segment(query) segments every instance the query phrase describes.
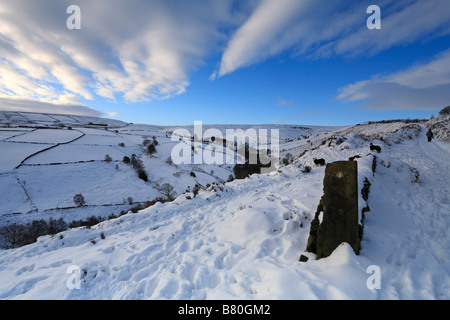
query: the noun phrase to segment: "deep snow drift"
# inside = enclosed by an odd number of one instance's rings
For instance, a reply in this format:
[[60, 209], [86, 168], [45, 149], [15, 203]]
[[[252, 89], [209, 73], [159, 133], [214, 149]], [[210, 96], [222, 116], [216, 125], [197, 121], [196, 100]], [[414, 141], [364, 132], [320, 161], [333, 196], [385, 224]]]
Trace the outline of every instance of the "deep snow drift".
[[[40, 237], [36, 243], [16, 249], [0, 250], [0, 299], [450, 299], [449, 219], [450, 207], [449, 200], [450, 144], [436, 139], [426, 143], [425, 126], [392, 123], [363, 125], [328, 133], [327, 143], [288, 142], [283, 148], [294, 155], [295, 162], [267, 175], [253, 175], [247, 179], [212, 185], [193, 197], [192, 193], [180, 194], [173, 202], [156, 204], [137, 213], [106, 221], [89, 229], [83, 228], [72, 229], [53, 236]], [[366, 177], [371, 184], [368, 202], [371, 211], [365, 214], [361, 254], [357, 257], [345, 242], [327, 258], [315, 261], [314, 254], [305, 253], [310, 224], [321, 196], [324, 167], [314, 167], [313, 158], [324, 158], [328, 162], [347, 159], [357, 154], [359, 189]], [[379, 289], [367, 288], [368, 266], [379, 266], [381, 283]], [[80, 289], [70, 288], [67, 281], [77, 274], [66, 273], [71, 266], [78, 268]], [[382, 153], [371, 153], [368, 147], [369, 140], [381, 146]], [[310, 258], [307, 262], [298, 262], [302, 253]], [[312, 166], [311, 173], [302, 172], [306, 166]], [[360, 197], [358, 206], [365, 207], [365, 201]]]

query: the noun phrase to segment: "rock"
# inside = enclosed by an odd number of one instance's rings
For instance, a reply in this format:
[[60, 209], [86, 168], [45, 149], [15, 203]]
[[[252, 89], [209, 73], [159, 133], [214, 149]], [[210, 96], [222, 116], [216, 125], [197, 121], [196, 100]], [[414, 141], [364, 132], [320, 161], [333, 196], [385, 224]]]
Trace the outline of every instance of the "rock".
[[299, 259], [300, 262], [307, 262], [308, 261], [308, 257], [306, 257], [306, 256], [302, 254]]
[[234, 173], [236, 179], [244, 179], [250, 175], [253, 174], [260, 174], [261, 172], [261, 166], [257, 164], [236, 164], [233, 169], [233, 173]]
[[339, 161], [328, 164], [325, 170], [324, 187], [324, 194], [317, 208], [314, 220], [311, 223], [311, 228], [306, 251], [316, 253], [318, 259], [329, 256], [342, 242], [348, 242], [357, 255], [359, 254], [360, 244], [360, 228], [358, 222], [358, 204], [357, 165], [357, 161]]

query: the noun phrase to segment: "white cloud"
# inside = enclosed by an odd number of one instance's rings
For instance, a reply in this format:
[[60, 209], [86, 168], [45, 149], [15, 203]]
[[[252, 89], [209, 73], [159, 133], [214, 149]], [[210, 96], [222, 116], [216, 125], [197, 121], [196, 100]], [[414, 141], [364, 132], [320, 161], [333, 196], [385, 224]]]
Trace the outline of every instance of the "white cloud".
[[336, 99], [346, 102], [362, 102], [366, 107], [381, 110], [410, 109], [431, 110], [435, 110], [447, 105], [450, 100], [450, 49], [437, 56], [430, 62], [412, 67], [406, 70], [382, 77], [375, 76], [371, 79], [357, 82], [341, 89], [339, 94]]
[[92, 100], [97, 95], [113, 100], [121, 98], [128, 102], [147, 101], [155, 99], [165, 99], [184, 93], [189, 84], [189, 73], [197, 68], [208, 54], [217, 49], [224, 36], [224, 29], [234, 25], [243, 17], [236, 19], [231, 14], [233, 10], [233, 0], [196, 0], [171, 2], [159, 0], [119, 0], [101, 1], [79, 0], [77, 4], [81, 10], [81, 30], [68, 30], [66, 26], [66, 9], [73, 1], [18, 0], [12, 1], [0, 0], [0, 12], [3, 20], [0, 26], [0, 68], [8, 73], [0, 73], [0, 97], [32, 99], [56, 103], [67, 99]]
[[381, 15], [382, 26], [381, 30], [369, 30], [366, 28], [358, 28], [353, 32], [344, 37], [340, 37], [332, 43], [335, 54], [349, 54], [351, 55], [363, 53], [374, 54], [391, 47], [397, 45], [407, 44], [417, 40], [423, 40], [428, 37], [441, 36], [449, 33], [450, 21], [449, 17], [450, 9], [450, 2], [446, 0], [432, 0], [428, 1], [414, 0], [404, 0], [396, 2], [384, 1], [385, 5], [381, 7]]
[[223, 76], [243, 67], [249, 66], [291, 49], [295, 55], [303, 55], [310, 58], [319, 58], [337, 55], [353, 56], [358, 55], [372, 55], [396, 45], [402, 45], [415, 41], [450, 34], [450, 0], [432, 0], [428, 1], [414, 0], [380, 0], [376, 3], [381, 7], [382, 30], [369, 30], [366, 26], [366, 21], [369, 16], [366, 12], [367, 7], [374, 2], [366, 0], [345, 2], [321, 0], [281, 0], [277, 1], [263, 0], [245, 23], [235, 32], [222, 56], [218, 75]]
[[397, 73], [388, 77], [387, 76], [387, 81], [396, 83], [400, 85], [418, 89], [422, 89], [427, 88], [450, 84], [450, 50], [447, 50], [438, 55], [431, 61], [425, 64], [415, 66], [405, 71]]
[[237, 69], [262, 60], [268, 57], [278, 53], [294, 44], [291, 37], [284, 35], [289, 32], [289, 26], [294, 22], [296, 17], [301, 10], [309, 4], [309, 0], [302, 1], [294, 0], [281, 0], [275, 1], [267, 0], [263, 0], [247, 21], [239, 28], [230, 41], [227, 48], [223, 54], [219, 72], [219, 77], [229, 73]]

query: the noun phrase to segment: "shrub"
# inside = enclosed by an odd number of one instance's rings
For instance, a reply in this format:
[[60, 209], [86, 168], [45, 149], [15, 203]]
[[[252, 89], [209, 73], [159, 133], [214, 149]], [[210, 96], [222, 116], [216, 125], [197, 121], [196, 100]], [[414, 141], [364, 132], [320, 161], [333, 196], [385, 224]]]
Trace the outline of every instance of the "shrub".
[[108, 163], [112, 161], [112, 159], [110, 155], [108, 154], [106, 154], [105, 157], [104, 161], [108, 162]]
[[136, 155], [134, 154], [133, 154], [130, 160], [131, 165], [132, 165], [136, 172], [137, 176], [141, 179], [146, 182], [148, 181], [148, 177], [146, 172], [144, 169], [144, 165], [142, 160], [137, 159]]
[[36, 220], [32, 221], [29, 227], [29, 234], [31, 238], [36, 239], [40, 236], [48, 233], [48, 225], [46, 221], [42, 219], [38, 220]]
[[420, 182], [419, 181], [420, 175], [418, 169], [416, 168], [410, 168], [410, 171], [414, 174], [414, 178], [410, 181], [414, 183]]
[[77, 207], [79, 207], [84, 206], [85, 202], [84, 196], [81, 194], [76, 194], [73, 199], [74, 202]]
[[155, 153], [156, 153], [156, 148], [154, 144], [149, 144], [151, 145], [148, 145], [146, 149], [146, 153], [147, 155], [151, 155]]
[[124, 162], [122, 163], [129, 164], [130, 162], [130, 158], [128, 156], [124, 156], [122, 161]]
[[302, 170], [301, 169], [302, 173], [310, 173], [312, 168], [310, 166], [305, 166]]
[[0, 236], [2, 236], [5, 243], [6, 248], [15, 248], [26, 245], [36, 242], [39, 237], [45, 235], [51, 234], [52, 235], [67, 230], [68, 226], [66, 222], [61, 218], [57, 220], [51, 218], [47, 223], [44, 219], [39, 220], [35, 220], [27, 224], [22, 225], [18, 224], [14, 224], [10, 225], [0, 228]]
[[288, 165], [292, 163], [294, 159], [293, 158], [292, 154], [288, 153], [287, 153], [282, 160], [283, 165], [287, 166]]
[[54, 235], [67, 229], [68, 227], [67, 223], [61, 218], [57, 220], [52, 219], [54, 218], [49, 218], [51, 219], [48, 222], [48, 234]]
[[11, 225], [0, 228], [0, 234], [4, 239], [6, 243], [6, 248], [14, 248], [30, 243], [29, 241], [30, 239], [27, 234], [25, 226], [16, 224]]
[[133, 198], [132, 197], [128, 197], [127, 200], [128, 204], [131, 205], [133, 204]]
[[117, 218], [115, 214], [113, 213], [111, 213], [108, 217], [109, 220]]
[[134, 162], [132, 159], [132, 165], [136, 171], [137, 170], [144, 169], [144, 165], [142, 160], [136, 160], [135, 158]]
[[193, 189], [193, 191], [194, 199], [198, 194], [199, 190], [201, 189], [201, 185], [197, 183], [196, 183]]
[[143, 208], [139, 205], [131, 208], [130, 208], [129, 212], [130, 211], [133, 213], [139, 213], [137, 212]]
[[151, 144], [151, 141], [148, 139], [144, 139], [142, 143], [142, 145], [144, 148]]
[[169, 156], [165, 161], [167, 164], [172, 165], [173, 163], [171, 156]]
[[147, 174], [143, 168], [138, 168], [136, 171], [139, 178], [146, 182], [148, 182], [148, 178]]
[[105, 220], [103, 218], [99, 216], [97, 217], [93, 215], [85, 220], [72, 221], [69, 225], [69, 228], [75, 228], [84, 226], [85, 227], [89, 228]]

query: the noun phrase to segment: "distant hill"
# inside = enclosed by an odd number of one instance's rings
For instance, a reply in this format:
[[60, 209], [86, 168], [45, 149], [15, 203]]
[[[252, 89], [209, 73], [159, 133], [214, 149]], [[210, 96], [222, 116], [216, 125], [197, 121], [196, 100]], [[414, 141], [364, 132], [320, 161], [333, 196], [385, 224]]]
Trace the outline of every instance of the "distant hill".
[[125, 122], [118, 120], [96, 117], [72, 115], [37, 113], [5, 111], [0, 111], [0, 123], [6, 125], [8, 124], [12, 126], [18, 125], [37, 126], [79, 126], [81, 125], [86, 126], [107, 126], [112, 128], [123, 127], [127, 125]]

